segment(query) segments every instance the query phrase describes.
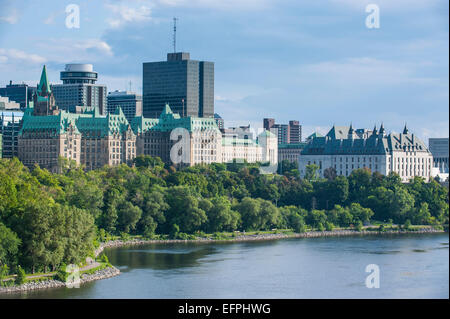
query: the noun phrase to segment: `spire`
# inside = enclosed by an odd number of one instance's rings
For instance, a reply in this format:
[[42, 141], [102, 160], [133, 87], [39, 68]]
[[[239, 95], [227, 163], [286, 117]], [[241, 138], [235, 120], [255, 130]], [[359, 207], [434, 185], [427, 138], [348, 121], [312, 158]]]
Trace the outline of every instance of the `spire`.
[[348, 133], [348, 137], [349, 139], [353, 139], [354, 136], [353, 135], [354, 130], [353, 129], [352, 124], [351, 122], [350, 127]]
[[403, 129], [403, 134], [408, 134], [409, 132], [407, 128], [407, 124], [405, 122], [404, 131]]
[[379, 133], [380, 135], [384, 135], [385, 131], [383, 124], [382, 122], [380, 128]]
[[376, 135], [377, 134], [377, 130], [376, 125], [375, 123], [373, 131], [373, 135]]
[[48, 96], [51, 91], [48, 81], [46, 66], [44, 64], [43, 69], [41, 75], [40, 81], [38, 85], [37, 90], [38, 95], [43, 96]]

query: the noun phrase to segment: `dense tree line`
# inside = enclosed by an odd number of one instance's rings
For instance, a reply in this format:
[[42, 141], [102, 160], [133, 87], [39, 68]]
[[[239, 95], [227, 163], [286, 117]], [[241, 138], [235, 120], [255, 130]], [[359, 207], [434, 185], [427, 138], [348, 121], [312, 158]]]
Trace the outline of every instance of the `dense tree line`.
[[66, 160], [60, 159], [60, 174], [54, 174], [37, 167], [31, 170], [23, 166], [17, 159], [0, 161], [0, 269], [6, 265], [14, 272], [19, 265], [28, 271], [41, 271], [54, 270], [64, 263], [79, 263], [93, 251], [96, 239], [103, 240], [110, 235], [138, 234], [150, 238], [156, 234], [165, 234], [172, 238], [179, 238], [186, 234], [197, 234], [230, 231], [269, 230], [275, 228], [290, 228], [297, 232], [302, 232], [311, 227], [321, 230], [353, 226], [358, 227], [372, 220], [419, 224], [448, 224], [448, 190], [435, 181], [427, 183], [417, 177], [405, 185], [396, 174], [385, 176], [362, 169], [353, 171], [349, 177], [337, 176], [334, 171], [327, 172], [325, 179], [317, 178], [317, 167], [311, 165], [305, 178], [299, 178], [297, 169], [285, 163], [278, 174], [261, 174], [258, 164], [237, 163], [204, 165], [177, 169], [164, 163], [158, 158], [139, 156], [134, 161], [133, 168], [126, 165], [104, 168], [87, 172]]

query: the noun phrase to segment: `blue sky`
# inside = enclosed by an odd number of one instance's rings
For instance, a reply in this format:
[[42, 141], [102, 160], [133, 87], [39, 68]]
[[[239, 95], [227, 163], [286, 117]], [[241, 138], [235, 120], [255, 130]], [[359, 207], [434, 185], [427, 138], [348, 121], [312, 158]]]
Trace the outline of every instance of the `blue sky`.
[[[43, 63], [48, 66], [50, 82], [59, 82], [59, 73], [66, 63], [92, 63], [99, 74], [99, 83], [108, 85], [108, 90], [127, 89], [131, 80], [132, 91], [142, 91], [142, 62], [165, 60], [167, 52], [172, 52], [172, 17], [177, 16], [177, 51], [190, 52], [192, 59], [211, 61], [215, 62], [215, 109], [225, 120], [227, 126], [249, 124], [262, 127], [262, 117], [274, 117], [280, 123], [295, 119], [303, 123], [305, 135], [316, 130], [325, 134], [332, 124], [371, 128], [383, 122], [388, 131], [401, 131], [406, 121], [410, 130], [427, 141], [428, 137], [448, 137], [449, 95], [449, 25], [447, 0], [326, 0], [304, 1], [282, 0], [68, 0], [0, 0], [0, 87], [10, 81], [37, 84]], [[376, 3], [380, 9], [380, 29], [368, 29], [365, 25], [367, 14], [364, 9], [368, 3]], [[72, 3], [80, 6], [80, 29], [68, 29], [65, 25], [67, 5]]]

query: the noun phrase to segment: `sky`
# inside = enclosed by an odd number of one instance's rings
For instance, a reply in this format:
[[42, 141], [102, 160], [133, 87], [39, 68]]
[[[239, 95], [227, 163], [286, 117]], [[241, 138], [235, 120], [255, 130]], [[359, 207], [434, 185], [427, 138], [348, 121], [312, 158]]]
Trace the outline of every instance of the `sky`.
[[[191, 59], [215, 62], [215, 111], [224, 118], [226, 126], [250, 125], [261, 128], [263, 117], [274, 117], [277, 123], [286, 123], [290, 120], [299, 120], [302, 125], [304, 138], [315, 131], [325, 134], [333, 124], [372, 129], [382, 123], [388, 132], [401, 132], [406, 122], [410, 131], [428, 142], [428, 137], [449, 137], [449, 4], [448, 0], [318, 0], [311, 1], [285, 0], [83, 0], [0, 0], [0, 87], [8, 84], [10, 80], [35, 86], [40, 77], [42, 66], [47, 65], [50, 83], [60, 83], [59, 74], [67, 63], [91, 63], [99, 74], [98, 83], [107, 85], [108, 91], [127, 90], [142, 92], [142, 62], [166, 61], [166, 54], [173, 51], [173, 17], [177, 17], [176, 51], [190, 52]], [[80, 28], [66, 28], [66, 7], [71, 4], [78, 4], [80, 12]], [[367, 4], [376, 4], [379, 9], [379, 28], [366, 28]]]

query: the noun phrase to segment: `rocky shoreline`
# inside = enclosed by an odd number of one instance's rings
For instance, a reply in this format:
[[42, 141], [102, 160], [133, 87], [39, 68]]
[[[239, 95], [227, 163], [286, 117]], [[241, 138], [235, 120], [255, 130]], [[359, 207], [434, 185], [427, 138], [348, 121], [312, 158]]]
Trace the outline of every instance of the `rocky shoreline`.
[[328, 237], [351, 236], [379, 235], [400, 234], [414, 234], [437, 233], [444, 233], [446, 231], [429, 228], [426, 228], [414, 231], [396, 230], [382, 231], [384, 232], [372, 231], [341, 230], [325, 231], [314, 231], [302, 233], [286, 234], [269, 234], [247, 235], [238, 235], [237, 237], [228, 239], [222, 239], [202, 238], [186, 240], [175, 239], [161, 240], [147, 240], [135, 239], [126, 241], [118, 240], [110, 241], [105, 243], [101, 243], [99, 248], [95, 251], [96, 255], [100, 254], [105, 248], [113, 248], [125, 246], [129, 246], [151, 244], [189, 243], [213, 243], [236, 242], [267, 240], [273, 240], [291, 238], [307, 238]]
[[[57, 288], [65, 287], [67, 285], [63, 282], [58, 280], [46, 280], [48, 281], [37, 282], [31, 281], [19, 286], [5, 287], [0, 287], [0, 293], [22, 293], [34, 290], [42, 289]], [[103, 269], [99, 270], [93, 274], [82, 274], [80, 280], [80, 285], [87, 283], [92, 281], [104, 279], [116, 276], [120, 274], [120, 270], [113, 266]]]

